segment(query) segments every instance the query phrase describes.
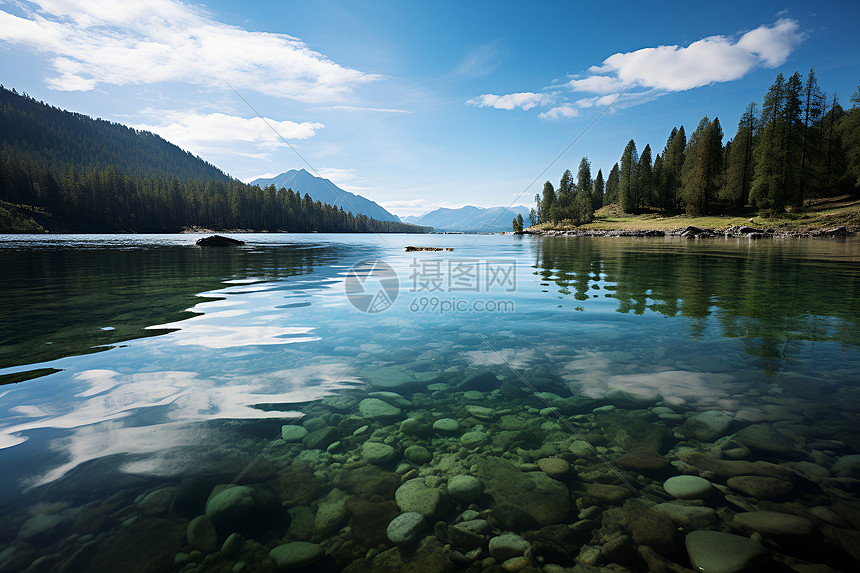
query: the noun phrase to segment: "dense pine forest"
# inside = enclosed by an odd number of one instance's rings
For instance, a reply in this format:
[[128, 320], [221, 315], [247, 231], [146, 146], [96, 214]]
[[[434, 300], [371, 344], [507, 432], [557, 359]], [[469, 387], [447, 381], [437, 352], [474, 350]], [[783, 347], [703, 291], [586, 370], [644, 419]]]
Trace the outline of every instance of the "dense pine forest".
[[378, 221], [362, 215], [356, 216], [291, 190], [250, 186], [230, 177], [221, 170], [152, 133], [58, 109], [0, 86], [0, 232], [37, 232], [52, 231], [86, 233], [139, 232], [177, 232], [189, 227], [267, 231], [312, 232], [426, 232], [428, 228], [403, 223]]
[[733, 212], [754, 209], [769, 215], [801, 210], [805, 200], [860, 192], [860, 87], [850, 98], [851, 109], [844, 110], [835, 95], [829, 97], [819, 88], [814, 69], [804, 78], [797, 72], [787, 79], [780, 73], [768, 90], [760, 107], [754, 102], [748, 105], [740, 119], [735, 136], [723, 145], [724, 132], [718, 118], [703, 117], [689, 137], [683, 125], [672, 129], [662, 151], [655, 155], [649, 144], [639, 152], [633, 138], [626, 145], [622, 156], [605, 177], [601, 169], [592, 179], [590, 160], [583, 156], [575, 180], [571, 170], [565, 171], [557, 189], [547, 180], [542, 192], [535, 197], [536, 205], [531, 214], [531, 224], [569, 222], [578, 225], [594, 220], [594, 211], [605, 205], [615, 204], [625, 213], [655, 212], [668, 213], [684, 212], [693, 216]]

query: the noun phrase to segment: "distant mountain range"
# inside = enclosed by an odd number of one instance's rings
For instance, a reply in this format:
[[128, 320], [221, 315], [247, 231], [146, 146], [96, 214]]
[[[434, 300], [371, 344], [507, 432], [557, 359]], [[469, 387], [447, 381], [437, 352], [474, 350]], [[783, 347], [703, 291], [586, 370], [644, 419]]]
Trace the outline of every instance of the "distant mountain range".
[[457, 209], [441, 208], [431, 211], [420, 216], [408, 216], [403, 218], [404, 222], [426, 226], [432, 226], [435, 231], [486, 232], [512, 231], [512, 220], [521, 213], [528, 227], [529, 208], [521, 205], [510, 208], [501, 207], [485, 208], [470, 206], [465, 206]]
[[278, 191], [282, 188], [291, 189], [303, 196], [307, 194], [315, 201], [320, 201], [356, 214], [362, 214], [379, 221], [391, 221], [398, 222], [402, 220], [397, 216], [392, 214], [376, 203], [364, 197], [346, 191], [333, 184], [330, 180], [314, 176], [304, 169], [299, 170], [291, 170], [271, 178], [258, 178], [249, 184], [254, 185], [259, 185], [261, 188], [273, 184]]

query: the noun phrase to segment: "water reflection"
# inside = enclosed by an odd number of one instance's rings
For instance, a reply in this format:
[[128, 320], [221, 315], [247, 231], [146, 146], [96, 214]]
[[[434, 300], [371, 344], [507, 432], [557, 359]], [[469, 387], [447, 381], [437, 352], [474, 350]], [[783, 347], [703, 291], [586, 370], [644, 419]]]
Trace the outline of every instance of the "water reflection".
[[761, 359], [757, 365], [765, 371], [774, 371], [797, 354], [805, 344], [836, 342], [852, 348], [860, 345], [860, 329], [856, 320], [860, 313], [860, 267], [856, 242], [779, 240], [753, 243], [737, 240], [697, 242], [680, 239], [630, 239], [549, 238], [537, 241], [535, 256], [539, 275], [546, 281], [555, 281], [559, 293], [583, 302], [596, 296], [616, 299], [618, 313], [642, 315], [649, 311], [668, 317], [687, 317], [692, 337], [701, 337], [711, 318], [716, 318], [723, 337], [741, 339], [747, 353]]

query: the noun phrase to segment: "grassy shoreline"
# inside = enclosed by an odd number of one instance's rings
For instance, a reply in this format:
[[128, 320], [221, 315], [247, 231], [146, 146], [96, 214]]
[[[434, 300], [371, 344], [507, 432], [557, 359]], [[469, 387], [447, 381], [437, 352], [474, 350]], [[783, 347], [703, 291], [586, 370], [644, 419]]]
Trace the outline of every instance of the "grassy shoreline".
[[740, 212], [735, 214], [694, 217], [683, 214], [675, 215], [663, 215], [658, 213], [632, 214], [621, 213], [616, 205], [609, 205], [598, 210], [595, 214], [595, 221], [577, 227], [569, 221], [545, 223], [529, 227], [525, 231], [537, 234], [550, 231], [571, 231], [578, 232], [601, 231], [675, 231], [684, 229], [690, 226], [718, 231], [737, 226], [748, 226], [780, 232], [808, 233], [838, 227], [845, 227], [854, 234], [860, 233], [860, 198], [852, 196], [807, 200], [803, 211], [786, 213], [773, 217], [762, 217], [756, 211]]

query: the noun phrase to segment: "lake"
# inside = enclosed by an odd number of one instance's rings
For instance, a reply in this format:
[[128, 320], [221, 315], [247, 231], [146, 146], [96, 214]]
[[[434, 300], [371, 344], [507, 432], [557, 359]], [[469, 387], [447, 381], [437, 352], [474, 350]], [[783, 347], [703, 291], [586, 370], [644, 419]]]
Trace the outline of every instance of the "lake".
[[[198, 235], [0, 236], [0, 571], [271, 571], [290, 567], [318, 571], [473, 571], [487, 569], [560, 571], [612, 565], [630, 570], [857, 570], [860, 545], [860, 239], [790, 239], [580, 238], [485, 235], [398, 235], [246, 234], [242, 248], [197, 248]], [[444, 250], [406, 252], [407, 245]]]

